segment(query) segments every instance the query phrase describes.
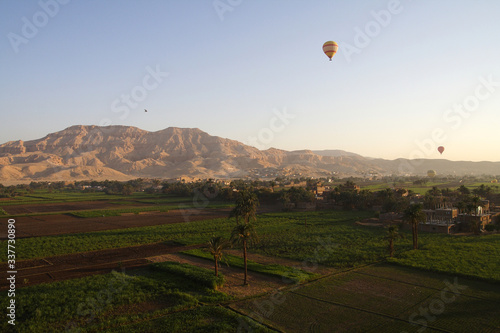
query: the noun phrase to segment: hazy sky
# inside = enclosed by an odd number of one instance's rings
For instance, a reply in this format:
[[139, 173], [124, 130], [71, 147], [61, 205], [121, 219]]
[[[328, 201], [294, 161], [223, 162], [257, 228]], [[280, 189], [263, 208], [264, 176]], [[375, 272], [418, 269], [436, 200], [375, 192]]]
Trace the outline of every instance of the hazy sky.
[[[236, 140], [262, 148], [274, 147], [287, 150], [308, 149], [341, 149], [367, 156], [386, 158], [444, 158], [452, 160], [500, 161], [500, 1], [437, 1], [433, 0], [369, 1], [222, 0], [194, 1], [114, 1], [52, 0], [30, 1], [4, 0], [0, 2], [1, 61], [0, 72], [0, 142], [36, 139], [73, 125], [129, 125], [152, 131], [172, 127], [198, 128], [211, 134]], [[334, 39], [340, 49], [330, 62], [322, 51], [323, 42]], [[441, 144], [446, 149], [442, 156], [436, 150]]]

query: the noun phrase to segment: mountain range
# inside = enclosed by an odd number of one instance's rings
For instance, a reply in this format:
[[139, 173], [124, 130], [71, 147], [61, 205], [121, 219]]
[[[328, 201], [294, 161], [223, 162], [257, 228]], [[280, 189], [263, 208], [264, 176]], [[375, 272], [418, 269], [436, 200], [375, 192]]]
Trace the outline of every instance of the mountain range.
[[413, 160], [403, 159], [389, 160], [364, 157], [360, 155], [340, 150], [330, 150], [314, 151], [309, 150], [289, 151], [272, 148], [263, 151], [236, 141], [211, 135], [196, 128], [181, 128], [171, 127], [154, 132], [128, 126], [112, 126], [76, 125], [48, 135], [40, 139], [27, 141], [11, 141], [0, 145], [0, 183], [10, 183], [35, 181], [78, 180], [88, 179], [99, 180], [126, 180], [140, 177], [147, 178], [242, 178], [249, 177], [274, 179], [279, 176], [302, 176], [321, 177], [334, 175], [338, 177], [401, 174], [425, 175], [430, 168], [441, 174], [450, 175], [479, 174], [500, 175], [500, 162], [479, 162], [451, 161], [443, 159], [429, 159]]

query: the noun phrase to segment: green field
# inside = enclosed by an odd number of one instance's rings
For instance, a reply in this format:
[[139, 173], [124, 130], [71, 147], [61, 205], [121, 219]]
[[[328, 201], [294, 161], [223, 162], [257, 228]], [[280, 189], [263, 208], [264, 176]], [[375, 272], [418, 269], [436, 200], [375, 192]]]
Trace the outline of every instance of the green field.
[[[433, 331], [458, 332], [494, 332], [500, 330], [500, 286], [449, 275], [430, 273], [384, 264], [379, 264], [341, 273], [284, 291], [277, 297], [265, 296], [255, 300], [236, 302], [232, 303], [233, 308], [246, 314], [258, 321], [263, 322], [284, 332], [402, 332]], [[428, 318], [420, 312], [427, 310]], [[450, 285], [457, 289], [452, 290]]]
[[[403, 231], [405, 239], [396, 241], [396, 256], [388, 260], [384, 228], [359, 225], [355, 222], [374, 216], [372, 212], [350, 211], [316, 211], [259, 214], [255, 226], [260, 242], [248, 251], [272, 258], [292, 259], [313, 273], [281, 265], [249, 262], [249, 270], [291, 279], [295, 284], [260, 298], [234, 299], [214, 289], [221, 285], [223, 279], [215, 279], [212, 271], [184, 264], [162, 263], [124, 273], [116, 273], [25, 287], [20, 284], [16, 294], [18, 332], [60, 331], [67, 327], [83, 327], [85, 332], [187, 332], [186, 328], [201, 332], [232, 332], [239, 331], [271, 332], [273, 327], [284, 332], [345, 332], [416, 332], [424, 329], [428, 332], [493, 332], [500, 331], [500, 234], [465, 236], [425, 233], [419, 233], [419, 250], [412, 250], [410, 232]], [[162, 242], [174, 242], [188, 245], [205, 244], [214, 234], [228, 238], [236, 223], [234, 219], [221, 218], [192, 222], [44, 237], [22, 238], [16, 240], [16, 255], [19, 260]], [[104, 214], [133, 213], [170, 207], [181, 198], [141, 195], [116, 197], [109, 202], [119, 206]], [[227, 256], [228, 265], [237, 268], [243, 266], [241, 256]], [[313, 272], [318, 265], [334, 268], [329, 275], [321, 277]], [[458, 295], [445, 290], [449, 282], [464, 286]], [[82, 217], [103, 214], [104, 209], [74, 212]], [[421, 309], [437, 308], [431, 320], [418, 314]], [[191, 250], [190, 255], [206, 258], [211, 256], [202, 250]], [[210, 207], [227, 207], [227, 203], [211, 203]], [[1, 252], [0, 261], [6, 262], [6, 252]], [[3, 320], [0, 329], [6, 332], [7, 324]], [[46, 200], [54, 200], [60, 197], [47, 195]], [[185, 201], [182, 206], [188, 209], [190, 202]], [[0, 246], [6, 248], [6, 241], [1, 241]], [[145, 206], [129, 207], [137, 203]], [[8, 305], [2, 299], [1, 306]]]
[[[403, 332], [421, 332], [425, 327], [427, 332], [496, 332], [500, 327], [500, 285], [470, 279], [448, 274], [433, 273], [389, 264], [375, 264], [333, 274], [309, 283], [296, 285], [258, 298], [238, 300], [200, 284], [196, 274], [180, 272], [176, 269], [143, 268], [121, 273], [114, 273], [21, 288], [16, 291], [17, 332], [54, 332], [72, 328], [71, 332], [77, 332], [81, 329], [86, 332], [155, 332], [159, 331], [178, 332], [234, 332], [238, 331], [271, 332], [266, 326], [285, 332], [332, 332]], [[192, 272], [197, 271], [210, 277], [210, 270], [182, 265]], [[7, 321], [1, 321], [0, 330], [8, 331]], [[6, 307], [7, 298], [1, 300], [1, 306]]]
[[[347, 268], [385, 260], [387, 256], [387, 244], [384, 239], [385, 233], [384, 228], [355, 225], [356, 221], [372, 215], [368, 212], [321, 211], [302, 213], [282, 213], [264, 214], [259, 216], [256, 229], [261, 241], [250, 250], [263, 255], [301, 260], [305, 266], [311, 267], [318, 264], [338, 268]], [[205, 244], [214, 234], [229, 238], [235, 220], [225, 218], [136, 228], [113, 230], [56, 236], [17, 239], [18, 259], [30, 259], [65, 254], [131, 246], [167, 241], [173, 241], [185, 244]], [[420, 250], [416, 251], [411, 250], [411, 233], [403, 232], [407, 238], [396, 243], [396, 256], [394, 262], [404, 265], [486, 279], [500, 281], [500, 259], [499, 250], [500, 234], [483, 236], [462, 236], [428, 233], [421, 233], [419, 238]], [[6, 252], [0, 254], [1, 262], [6, 262]], [[0, 246], [6, 246], [6, 241], [2, 241]]]
[[[248, 270], [264, 274], [281, 278], [284, 278], [291, 283], [302, 283], [321, 276], [318, 274], [310, 273], [303, 270], [277, 264], [261, 264], [247, 259], [247, 266]], [[235, 267], [244, 268], [244, 262], [242, 257], [226, 254], [223, 258], [222, 262], [231, 267]], [[209, 252], [202, 249], [192, 249], [194, 250], [183, 251], [182, 253], [201, 258], [207, 259], [213, 261], [213, 257]]]
[[[50, 193], [45, 190], [35, 190], [33, 194], [28, 194], [21, 196], [17, 196], [7, 200], [2, 200], [0, 206], [27, 204], [61, 203], [68, 202], [91, 201], [114, 200], [144, 200], [142, 199], [151, 200], [152, 195], [146, 193], [140, 192], [133, 193], [132, 195], [108, 194], [101, 192], [88, 193], [84, 192], [71, 192], [67, 191]], [[153, 197], [161, 198], [165, 196], [156, 196]]]
[[410, 181], [384, 182], [379, 181], [375, 181], [363, 182], [359, 183], [361, 189], [365, 189], [373, 191], [378, 191], [383, 190], [389, 188], [404, 188], [418, 194], [424, 195], [427, 191], [432, 189], [434, 187], [441, 188], [439, 189], [449, 188], [453, 190], [458, 189], [462, 185], [464, 185], [471, 190], [475, 189], [482, 185], [491, 187], [498, 192], [497, 184], [492, 183], [489, 181], [478, 182], [476, 181], [467, 181], [451, 180], [427, 179], [426, 183], [422, 185], [417, 185]]
[[392, 262], [407, 266], [440, 272], [446, 272], [459, 275], [468, 276], [472, 276], [491, 281], [500, 281], [500, 234], [477, 236], [464, 236], [446, 235], [427, 233], [421, 233], [419, 250], [413, 250], [402, 253], [396, 258], [390, 260]]
[[[212, 305], [232, 299], [225, 294], [199, 284], [199, 280], [194, 281], [178, 271], [157, 267], [153, 269], [145, 268], [128, 272], [100, 275], [21, 288], [16, 291], [16, 332], [60, 332], [72, 327], [74, 333], [83, 327], [85, 332], [124, 331], [124, 325], [132, 325], [129, 331], [140, 331], [145, 327], [153, 327], [168, 318], [168, 323], [172, 328], [186, 326], [186, 320], [192, 316], [203, 316], [198, 325], [209, 330], [221, 328], [235, 329], [244, 318], [235, 313]], [[211, 270], [191, 266], [192, 270], [211, 277]], [[1, 321], [0, 330], [7, 333], [10, 327], [5, 319]], [[7, 298], [2, 298], [1, 305], [4, 310], [7, 306]], [[210, 314], [214, 320], [211, 322], [206, 320]], [[148, 321], [159, 317], [159, 321]], [[267, 332], [263, 329], [258, 331]]]
[[128, 333], [159, 332], [183, 332], [187, 333], [192, 332], [237, 332], [240, 327], [252, 327], [252, 332], [259, 333], [268, 333], [275, 332], [247, 317], [221, 306], [200, 306], [193, 309], [169, 314], [154, 320], [146, 321], [131, 325], [123, 326], [108, 330], [105, 332]]
[[[182, 198], [173, 198], [166, 200], [138, 200], [134, 202], [132, 201], [114, 201], [102, 200], [107, 202], [111, 205], [115, 205], [119, 207], [104, 209], [67, 210], [54, 211], [52, 212], [39, 212], [16, 214], [9, 214], [0, 207], [0, 215], [8, 217], [20, 217], [48, 215], [57, 215], [64, 214], [82, 218], [90, 218], [114, 216], [119, 216], [123, 214], [138, 214], [144, 212], [168, 212], [168, 210], [198, 208], [197, 204], [193, 203], [192, 199], [180, 197]], [[202, 206], [208, 209], [226, 208], [234, 206], [230, 203], [214, 201]], [[163, 204], [160, 202], [171, 203], [167, 205]], [[127, 208], [123, 208], [123, 206], [130, 206]], [[59, 202], [49, 202], [52, 203], [61, 203]]]

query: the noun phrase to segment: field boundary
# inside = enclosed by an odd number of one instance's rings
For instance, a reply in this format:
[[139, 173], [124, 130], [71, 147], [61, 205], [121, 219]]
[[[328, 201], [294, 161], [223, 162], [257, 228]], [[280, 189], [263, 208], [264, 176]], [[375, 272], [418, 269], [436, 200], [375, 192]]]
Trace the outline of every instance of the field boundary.
[[[382, 279], [409, 285], [433, 290], [438, 291], [442, 291], [442, 288], [437, 288], [403, 281], [371, 274], [360, 272], [354, 272], [354, 273]], [[401, 265], [398, 266], [419, 270], [423, 273], [427, 272], [443, 274], [447, 274], [451, 275], [451, 273], [435, 272], [436, 271], [423, 270], [417, 267], [413, 267]], [[471, 295], [465, 295], [468, 297], [486, 301], [498, 303], [500, 304], [500, 300], [498, 301], [483, 298]], [[489, 283], [493, 284], [495, 282], [482, 280], [478, 278], [467, 276], [462, 276], [471, 280], [475, 280], [479, 282], [485, 283]], [[454, 276], [459, 274], [453, 274]]]
[[261, 322], [242, 312], [238, 310], [231, 307], [231, 304], [225, 305], [220, 305], [219, 303], [219, 306], [221, 306], [240, 315], [250, 319], [255, 322], [268, 328], [274, 331], [281, 333], [286, 333], [286, 331], [283, 331], [267, 323]]

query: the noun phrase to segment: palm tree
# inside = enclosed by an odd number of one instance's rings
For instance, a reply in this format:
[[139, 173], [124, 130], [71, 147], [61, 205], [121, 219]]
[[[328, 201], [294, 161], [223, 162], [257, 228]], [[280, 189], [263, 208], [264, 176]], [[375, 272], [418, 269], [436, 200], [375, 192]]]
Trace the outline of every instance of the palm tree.
[[251, 218], [255, 220], [256, 218], [257, 207], [259, 206], [259, 202], [256, 194], [247, 190], [241, 190], [238, 194], [236, 201], [236, 205], [230, 213], [230, 217], [235, 217], [238, 224], [241, 216], [244, 220], [245, 224], [248, 224]]
[[466, 206], [466, 211], [468, 215], [473, 215], [474, 211], [475, 213], [476, 206], [472, 203], [467, 203]]
[[466, 207], [466, 203], [462, 201], [458, 201], [460, 202], [456, 203], [456, 207], [458, 208], [458, 211], [460, 214], [463, 213]]
[[466, 185], [461, 185], [458, 190], [462, 195], [466, 195], [470, 194], [470, 190], [466, 187], [464, 186]]
[[208, 248], [211, 254], [213, 255], [215, 263], [215, 276], [218, 276], [218, 261], [222, 259], [224, 253], [223, 252], [225, 249], [230, 247], [230, 243], [226, 240], [219, 236], [214, 236], [209, 240], [208, 244]]
[[414, 249], [418, 249], [418, 227], [419, 223], [426, 220], [426, 214], [423, 212], [421, 204], [411, 204], [404, 212], [403, 219], [407, 221], [412, 227], [413, 247]]
[[385, 239], [389, 240], [389, 245], [388, 250], [389, 248], [390, 257], [393, 257], [394, 253], [394, 241], [398, 238], [404, 238], [404, 235], [400, 234], [397, 226], [396, 225], [392, 225], [388, 228], [387, 233]]
[[474, 214], [477, 215], [478, 215], [479, 209], [479, 207], [482, 207], [481, 200], [478, 196], [474, 196], [471, 203], [473, 204], [474, 208]]
[[244, 271], [244, 285], [247, 285], [247, 246], [254, 244], [258, 242], [258, 238], [255, 229], [251, 223], [247, 223], [245, 224], [237, 224], [233, 229], [231, 235], [231, 240], [233, 244], [239, 244], [243, 246]]

